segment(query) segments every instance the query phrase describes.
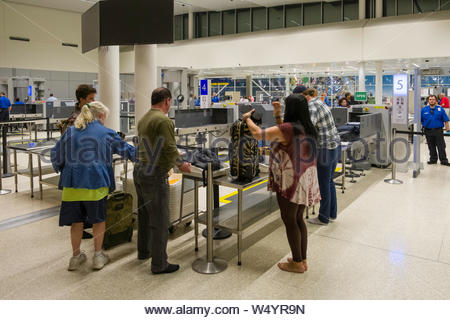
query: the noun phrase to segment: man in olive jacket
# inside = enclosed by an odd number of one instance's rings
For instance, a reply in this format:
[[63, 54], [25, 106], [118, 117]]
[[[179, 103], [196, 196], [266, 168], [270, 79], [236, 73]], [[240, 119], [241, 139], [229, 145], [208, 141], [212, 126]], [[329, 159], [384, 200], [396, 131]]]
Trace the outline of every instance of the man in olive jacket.
[[168, 173], [175, 165], [183, 172], [191, 172], [191, 164], [182, 161], [176, 146], [174, 124], [166, 115], [170, 108], [172, 95], [167, 88], [157, 88], [152, 93], [152, 107], [143, 117], [138, 124], [139, 148], [139, 162], [135, 165], [134, 174], [134, 181], [138, 198], [138, 259], [145, 260], [152, 257], [151, 270], [153, 274], [170, 273], [179, 270], [179, 265], [168, 263], [166, 251], [167, 247], [169, 222], [169, 194]]

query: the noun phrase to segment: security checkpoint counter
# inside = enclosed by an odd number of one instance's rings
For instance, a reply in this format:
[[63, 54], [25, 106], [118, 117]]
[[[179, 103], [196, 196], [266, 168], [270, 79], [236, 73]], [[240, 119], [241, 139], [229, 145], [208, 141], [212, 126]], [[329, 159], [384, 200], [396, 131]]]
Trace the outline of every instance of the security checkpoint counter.
[[[228, 187], [237, 190], [226, 197], [229, 198], [233, 197], [237, 195], [237, 202], [228, 200], [230, 202], [213, 210], [213, 223], [214, 227], [228, 231], [237, 235], [238, 266], [242, 264], [241, 253], [242, 253], [243, 231], [263, 218], [278, 210], [278, 204], [275, 195], [266, 190], [268, 179], [268, 173], [262, 173], [250, 182], [237, 182], [232, 180], [228, 175], [228, 169], [214, 171], [213, 185]], [[184, 178], [193, 179], [195, 184], [194, 202], [195, 239], [195, 250], [198, 251], [198, 223], [207, 225], [207, 212], [199, 212], [198, 207], [198, 192], [199, 182], [203, 181], [202, 171], [196, 169], [196, 172], [190, 173], [183, 173]], [[252, 196], [243, 197], [250, 194]]]

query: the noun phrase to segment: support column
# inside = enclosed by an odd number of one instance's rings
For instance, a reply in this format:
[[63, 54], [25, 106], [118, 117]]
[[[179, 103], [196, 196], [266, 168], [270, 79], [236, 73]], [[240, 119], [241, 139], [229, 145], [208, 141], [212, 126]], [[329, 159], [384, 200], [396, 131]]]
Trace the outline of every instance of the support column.
[[120, 61], [119, 46], [103, 46], [98, 49], [99, 70], [98, 77], [98, 99], [110, 109], [110, 113], [105, 122], [105, 126], [110, 128], [116, 131], [120, 131]]
[[359, 74], [358, 83], [359, 83], [358, 87], [358, 91], [366, 91], [365, 82], [365, 63], [363, 62], [360, 63]]
[[191, 9], [188, 14], [188, 39], [190, 40], [194, 39], [194, 15]]
[[383, 0], [376, 0], [376, 18], [380, 18], [383, 17]]
[[190, 93], [189, 91], [188, 84], [188, 73], [186, 69], [183, 69], [181, 72], [181, 84], [180, 82], [181, 89], [181, 93], [184, 97], [184, 100], [180, 107], [185, 108], [189, 107], [188, 106], [188, 102]]
[[290, 81], [291, 77], [290, 76], [286, 76], [285, 79], [285, 83], [286, 91], [285, 96], [287, 96], [291, 94], [290, 89]]
[[377, 61], [376, 64], [376, 79], [375, 84], [376, 88], [375, 93], [375, 103], [380, 106], [383, 102], [382, 103], [383, 87], [383, 65], [382, 61]]
[[157, 67], [157, 87], [162, 87], [163, 85], [163, 69], [161, 67]]
[[366, 0], [359, 0], [359, 17], [360, 21], [361, 19], [365, 19], [366, 17]]
[[[251, 75], [248, 75], [246, 78], [246, 96], [248, 97], [253, 95], [253, 79]], [[256, 100], [256, 97], [255, 98]]]
[[[419, 69], [415, 69], [414, 72], [414, 127], [414, 131], [419, 131], [421, 126], [421, 110], [422, 106], [421, 99], [421, 78]], [[413, 166], [413, 178], [417, 178], [420, 172], [422, 166], [421, 159], [420, 155], [422, 154], [420, 149], [422, 136], [414, 135], [413, 140], [414, 152], [413, 150], [414, 155]]]
[[151, 109], [151, 95], [153, 90], [157, 88], [158, 83], [157, 78], [158, 74], [157, 69], [157, 45], [153, 44], [154, 45], [135, 45], [135, 88], [136, 94], [135, 111], [136, 123]]

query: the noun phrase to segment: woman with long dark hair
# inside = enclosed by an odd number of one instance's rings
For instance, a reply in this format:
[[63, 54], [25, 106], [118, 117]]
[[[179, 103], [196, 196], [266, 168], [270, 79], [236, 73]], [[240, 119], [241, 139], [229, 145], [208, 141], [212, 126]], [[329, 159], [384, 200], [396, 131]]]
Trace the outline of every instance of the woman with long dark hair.
[[[278, 267], [284, 271], [302, 273], [307, 270], [306, 256], [307, 252], [307, 228], [303, 218], [303, 213], [306, 206], [312, 206], [320, 201], [320, 193], [317, 175], [315, 144], [317, 137], [317, 132], [311, 121], [306, 98], [300, 95], [292, 94], [285, 99], [284, 123], [262, 130], [250, 118], [254, 110], [243, 115], [243, 119], [247, 124], [252, 134], [256, 139], [272, 141], [268, 189], [276, 192], [282, 219], [286, 228], [287, 237], [293, 256], [286, 262], [279, 263]], [[274, 105], [275, 109], [279, 111], [279, 105]]]

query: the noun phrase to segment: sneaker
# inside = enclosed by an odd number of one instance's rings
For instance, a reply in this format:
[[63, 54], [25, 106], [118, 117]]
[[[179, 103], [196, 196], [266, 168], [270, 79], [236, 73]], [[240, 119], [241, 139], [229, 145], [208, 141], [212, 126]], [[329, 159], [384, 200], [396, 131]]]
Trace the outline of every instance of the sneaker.
[[68, 271], [74, 271], [78, 269], [87, 259], [86, 255], [83, 253], [79, 254], [81, 255], [71, 257], [69, 264]]
[[312, 224], [321, 225], [327, 225], [327, 223], [325, 223], [321, 221], [320, 221], [318, 217], [314, 217], [316, 218], [307, 219], [308, 222]]
[[329, 222], [335, 222], [337, 218], [331, 218], [330, 216]]
[[432, 164], [436, 164], [438, 162], [436, 161], [428, 161], [427, 164], [432, 165]]
[[110, 260], [109, 256], [102, 252], [100, 255], [94, 255], [93, 262], [93, 269], [96, 270], [101, 270], [104, 266], [110, 262]]
[[441, 165], [448, 166], [450, 166], [450, 163], [448, 162], [444, 162], [442, 163], [441, 161]]

